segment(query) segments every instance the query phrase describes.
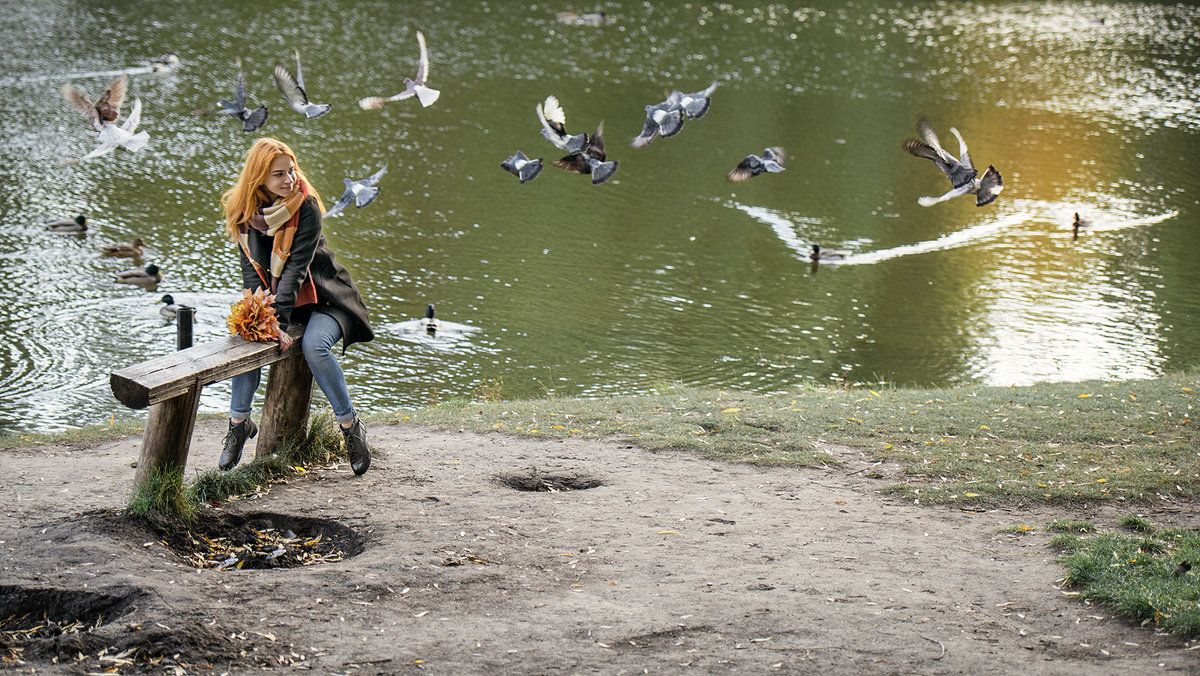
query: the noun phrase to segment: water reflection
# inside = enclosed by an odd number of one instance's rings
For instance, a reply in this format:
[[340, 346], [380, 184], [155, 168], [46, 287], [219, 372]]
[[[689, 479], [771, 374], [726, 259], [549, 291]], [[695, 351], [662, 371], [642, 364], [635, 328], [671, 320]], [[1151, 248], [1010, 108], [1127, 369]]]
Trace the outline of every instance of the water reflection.
[[[379, 338], [347, 352], [345, 371], [364, 409], [386, 410], [464, 395], [503, 379], [503, 397], [641, 392], [671, 381], [769, 392], [834, 379], [934, 384], [1141, 376], [1195, 364], [1200, 353], [1196, 211], [1197, 177], [1189, 169], [1200, 149], [1200, 9], [1149, 3], [773, 3], [748, 9], [730, 4], [610, 2], [606, 26], [566, 25], [555, 18], [566, 7], [480, 3], [304, 2], [269, 8], [225, 0], [132, 7], [79, 0], [5, 4], [0, 92], [9, 103], [0, 177], [9, 188], [0, 202], [0, 272], [9, 282], [10, 302], [0, 306], [0, 429], [58, 429], [144, 413], [123, 411], [107, 391], [109, 370], [173, 348], [175, 329], [156, 314], [162, 292], [197, 308], [196, 340], [225, 336], [224, 316], [238, 296], [235, 248], [222, 238], [217, 203], [252, 139], [233, 119], [192, 114], [228, 96], [241, 55], [251, 99], [272, 107], [263, 130], [290, 143], [328, 205], [342, 190], [342, 176], [365, 176], [388, 163], [377, 202], [328, 221], [325, 233], [367, 297]], [[899, 146], [922, 115], [959, 129], [1005, 175], [1006, 191], [986, 208], [948, 202], [926, 210], [915, 203], [943, 180]], [[497, 165], [517, 148], [548, 163], [561, 156], [540, 137], [533, 107], [551, 93], [560, 98], [575, 130], [604, 119], [609, 158], [621, 161], [620, 173], [601, 187], [549, 166], [524, 186]], [[130, 95], [142, 98], [150, 146], [90, 164], [61, 166], [93, 148], [94, 138], [58, 93], [67, 81], [98, 92], [120, 71], [130, 72]], [[637, 150], [627, 145], [643, 126], [645, 102], [661, 101], [668, 87], [694, 91], [717, 80], [711, 112], [676, 136]], [[412, 72], [417, 29], [425, 34], [438, 101], [427, 109], [410, 100], [363, 112], [356, 101]], [[302, 46], [306, 83], [334, 108], [312, 121], [286, 110], [269, 71]], [[166, 276], [154, 291], [113, 285], [111, 275], [129, 262], [99, 256], [97, 245], [138, 237], [149, 244], [141, 263], [156, 263]], [[771, 144], [789, 149], [788, 171], [734, 186], [724, 176], [740, 159]], [[51, 236], [42, 222], [79, 213], [94, 221], [84, 237]], [[854, 252], [843, 264], [811, 270], [807, 257], [811, 243]], [[433, 300], [450, 332], [430, 338], [409, 323]], [[204, 410], [225, 410], [227, 384], [205, 388]], [[168, 73], [144, 72], [150, 59], [177, 52], [182, 62]], [[1069, 221], [1077, 210], [1095, 225], [1073, 241]]]

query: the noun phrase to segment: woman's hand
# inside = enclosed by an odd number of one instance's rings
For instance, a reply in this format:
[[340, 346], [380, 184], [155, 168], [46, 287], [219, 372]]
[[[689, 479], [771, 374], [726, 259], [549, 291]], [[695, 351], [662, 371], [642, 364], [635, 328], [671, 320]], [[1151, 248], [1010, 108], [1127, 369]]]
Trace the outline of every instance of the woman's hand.
[[295, 340], [287, 332], [281, 329], [277, 329], [277, 333], [281, 351], [287, 351]]

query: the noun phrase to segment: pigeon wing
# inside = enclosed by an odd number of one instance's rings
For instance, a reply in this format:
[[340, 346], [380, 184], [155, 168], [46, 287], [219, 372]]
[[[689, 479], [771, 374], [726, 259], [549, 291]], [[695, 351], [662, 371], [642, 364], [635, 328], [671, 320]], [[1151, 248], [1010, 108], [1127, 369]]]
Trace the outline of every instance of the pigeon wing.
[[416, 83], [424, 85], [428, 76], [429, 70], [429, 63], [425, 38], [421, 31], [417, 31], [417, 38], [419, 45], [419, 64], [415, 79]]
[[761, 159], [757, 156], [752, 154], [743, 159], [728, 175], [728, 180], [732, 182], [738, 183], [746, 181], [755, 176], [763, 171]]
[[101, 131], [102, 127], [94, 104], [88, 99], [84, 93], [72, 85], [68, 84], [63, 86], [62, 91], [65, 100], [69, 103], [87, 118], [89, 124], [94, 130]]
[[595, 132], [591, 138], [590, 143], [586, 151], [587, 154], [601, 161], [605, 161], [606, 157], [603, 136], [603, 120], [598, 125]]
[[297, 66], [296, 71], [296, 84], [301, 91], [305, 91], [304, 82], [302, 72], [300, 53], [298, 47], [295, 51], [295, 57]]
[[330, 217], [335, 216], [342, 212], [350, 203], [354, 201], [354, 196], [353, 191], [347, 188], [331, 209], [325, 213], [325, 217]]
[[246, 86], [244, 74], [239, 63], [238, 75], [236, 83], [236, 89], [233, 104], [237, 112], [244, 111], [246, 99]]
[[140, 99], [135, 97], [134, 103], [129, 115], [121, 127], [125, 131], [132, 134], [140, 123], [140, 118], [142, 107]]
[[127, 74], [122, 74], [110, 85], [96, 103], [97, 113], [101, 121], [115, 122], [119, 117], [120, 108], [127, 91], [128, 78]]
[[286, 69], [282, 64], [277, 62], [274, 68], [274, 78], [277, 85], [293, 109], [299, 112], [304, 112], [304, 108], [307, 103], [307, 97], [305, 93], [298, 83]]
[[376, 185], [385, 173], [387, 169], [388, 164], [384, 164], [380, 170], [368, 177], [365, 181], [367, 185]]

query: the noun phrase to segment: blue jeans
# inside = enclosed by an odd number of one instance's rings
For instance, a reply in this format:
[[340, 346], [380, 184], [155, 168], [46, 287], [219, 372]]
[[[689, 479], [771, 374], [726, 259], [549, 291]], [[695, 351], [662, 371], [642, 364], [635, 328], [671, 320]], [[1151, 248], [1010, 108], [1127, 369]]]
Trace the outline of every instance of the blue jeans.
[[[302, 352], [317, 384], [331, 405], [337, 422], [344, 425], [352, 423], [356, 416], [350, 398], [343, 372], [331, 349], [342, 339], [341, 327], [335, 319], [320, 312], [313, 311], [301, 339]], [[245, 419], [251, 415], [253, 398], [261, 379], [261, 368], [232, 377], [230, 419]]]

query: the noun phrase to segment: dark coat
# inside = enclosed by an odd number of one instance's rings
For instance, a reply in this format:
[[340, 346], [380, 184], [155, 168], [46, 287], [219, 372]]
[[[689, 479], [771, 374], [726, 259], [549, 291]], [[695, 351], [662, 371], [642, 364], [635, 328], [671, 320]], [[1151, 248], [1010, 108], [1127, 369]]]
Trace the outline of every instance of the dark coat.
[[[343, 350], [353, 343], [371, 341], [374, 335], [363, 299], [346, 268], [336, 262], [334, 253], [327, 246], [322, 230], [322, 219], [315, 197], [309, 197], [300, 207], [298, 223], [290, 254], [279, 281], [274, 305], [281, 329], [286, 330], [290, 324], [304, 324], [311, 312], [318, 311], [333, 317], [341, 326], [343, 337]], [[273, 238], [250, 227], [248, 246], [251, 255], [265, 271], [269, 270]], [[256, 270], [239, 246], [243, 282], [246, 289], [254, 291], [264, 286]], [[317, 303], [295, 308], [296, 294], [308, 274], [312, 277], [317, 293]]]

